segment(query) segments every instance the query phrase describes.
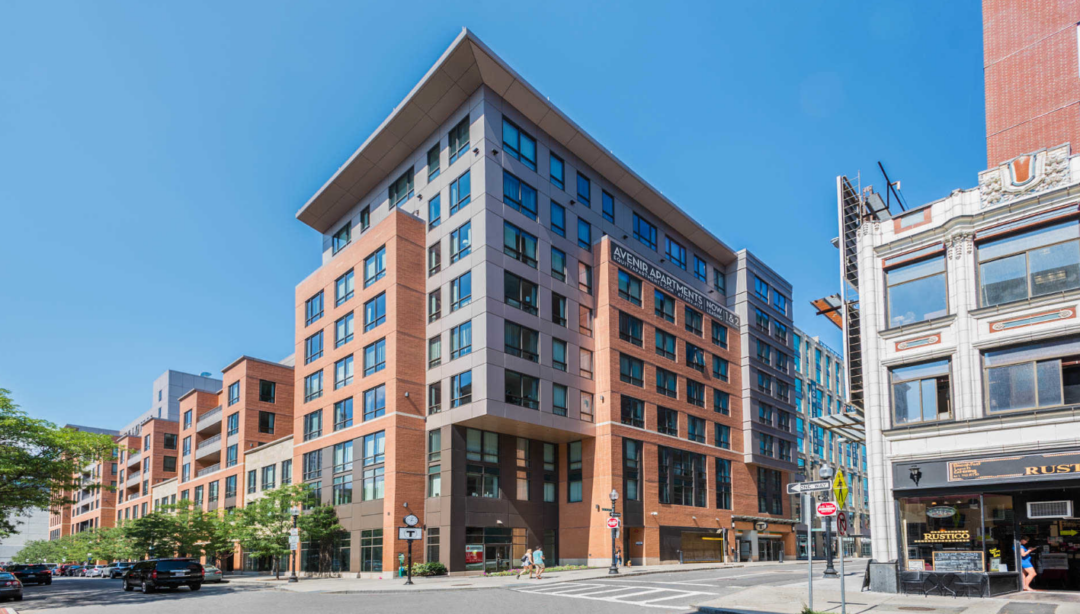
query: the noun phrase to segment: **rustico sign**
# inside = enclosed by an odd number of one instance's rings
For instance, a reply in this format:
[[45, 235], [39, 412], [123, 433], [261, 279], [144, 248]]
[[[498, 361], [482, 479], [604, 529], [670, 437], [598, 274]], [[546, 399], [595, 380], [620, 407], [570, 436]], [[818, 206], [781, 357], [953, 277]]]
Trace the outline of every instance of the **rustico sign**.
[[611, 240], [611, 257], [613, 262], [658, 287], [670, 293], [679, 299], [696, 308], [705, 312], [711, 317], [733, 327], [739, 326], [739, 316], [687, 286], [674, 277], [633, 253], [629, 250]]

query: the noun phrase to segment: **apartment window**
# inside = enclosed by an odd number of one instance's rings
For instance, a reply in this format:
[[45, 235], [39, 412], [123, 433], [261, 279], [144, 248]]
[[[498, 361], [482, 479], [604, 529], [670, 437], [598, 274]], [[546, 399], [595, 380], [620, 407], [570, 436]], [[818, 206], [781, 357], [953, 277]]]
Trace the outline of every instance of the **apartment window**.
[[276, 415], [272, 412], [260, 411], [258, 418], [258, 432], [265, 434], [273, 434], [275, 430]]
[[658, 290], [654, 290], [654, 307], [656, 316], [673, 323], [675, 322], [675, 300], [671, 297]]
[[374, 298], [366, 302], [364, 306], [364, 328], [365, 332], [369, 331], [385, 322], [386, 318], [386, 295], [384, 291]]
[[429, 229], [435, 228], [441, 224], [441, 194], [435, 194], [428, 200], [428, 211]]
[[703, 384], [687, 379], [687, 383], [686, 387], [687, 391], [687, 402], [700, 407], [705, 407], [705, 387]]
[[451, 233], [450, 243], [451, 263], [455, 263], [471, 252], [471, 222], [467, 222]]
[[674, 361], [676, 360], [676, 337], [658, 328], [655, 331], [655, 336], [656, 354]]
[[341, 443], [335, 444], [333, 450], [334, 473], [340, 473], [348, 471], [352, 471], [353, 465], [353, 441], [348, 441]]
[[714, 321], [715, 322], [711, 322], [711, 335], [712, 343], [722, 348], [728, 348], [728, 332], [726, 327]]
[[313, 439], [322, 435], [322, 410], [320, 409], [305, 415], [303, 423], [303, 440], [306, 441]]
[[593, 271], [591, 266], [579, 261], [579, 275], [578, 273], [579, 290], [583, 291], [591, 295], [593, 290]]
[[694, 255], [694, 276], [702, 282], [707, 282], [707, 267], [705, 261], [696, 255]]
[[759, 277], [755, 276], [754, 279], [754, 289], [757, 296], [767, 304], [769, 301], [769, 285]]
[[565, 282], [567, 273], [567, 258], [565, 252], [553, 247], [551, 249], [551, 273], [552, 277], [560, 281]]
[[[364, 349], [364, 376], [367, 377], [384, 369], [386, 365], [386, 339], [384, 338], [368, 345]], [[349, 382], [351, 382], [351, 359], [350, 364]]]
[[565, 208], [551, 200], [550, 205], [550, 222], [552, 231], [560, 236], [565, 237], [566, 235], [566, 213]]
[[707, 488], [706, 481], [706, 456], [682, 450], [658, 446], [659, 503], [700, 507], [706, 507]]
[[240, 398], [240, 386], [239, 382], [235, 382], [230, 384], [228, 388], [228, 405], [230, 406], [235, 404], [239, 402]]
[[719, 509], [724, 509], [728, 510], [732, 509], [732, 488], [731, 465], [729, 460], [715, 458], [716, 472], [716, 507]]
[[504, 118], [502, 131], [503, 147], [505, 152], [533, 171], [537, 170], [536, 161], [536, 143], [535, 139], [523, 131], [516, 125]]
[[556, 324], [560, 326], [566, 327], [568, 318], [567, 305], [567, 299], [559, 294], [552, 292], [552, 321]]
[[428, 461], [433, 462], [441, 460], [441, 430], [433, 430], [428, 432]]
[[428, 314], [429, 322], [433, 322], [441, 317], [441, 289], [437, 289], [429, 293], [428, 298]]
[[755, 323], [758, 329], [765, 333], [769, 333], [770, 321], [770, 317], [761, 310], [762, 309], [755, 308]]
[[428, 178], [429, 182], [440, 174], [440, 146], [438, 142], [427, 152]]
[[582, 441], [575, 441], [567, 444], [568, 470], [568, 502], [581, 502], [583, 498], [583, 486], [582, 469], [583, 465], [582, 456]]
[[561, 190], [565, 190], [565, 167], [563, 159], [551, 152], [550, 157], [550, 182]]
[[781, 472], [758, 467], [759, 513], [767, 513], [777, 515], [783, 515], [783, 498], [786, 496], [783, 489]]
[[281, 485], [283, 486], [290, 485], [292, 481], [292, 459], [282, 460], [281, 467]]
[[[312, 479], [321, 477], [322, 471], [322, 449], [303, 454], [302, 458], [303, 472], [303, 479], [307, 481]], [[249, 480], [252, 479], [253, 472], [249, 472]]]
[[537, 268], [537, 249], [538, 241], [537, 237], [524, 231], [508, 222], [504, 222], [504, 253], [517, 260], [533, 268]]
[[184, 429], [190, 428], [192, 421], [192, 410], [188, 410], [184, 412], [183, 421]]
[[[199, 485], [194, 488], [194, 501], [196, 505], [202, 505], [203, 501], [204, 486]], [[145, 517], [145, 511], [144, 514]]]
[[988, 412], [995, 413], [1023, 409], [1041, 409], [1080, 404], [1080, 337], [1066, 337], [1053, 340], [984, 352], [983, 357], [984, 377]]
[[619, 338], [639, 347], [643, 347], [643, 322], [639, 319], [624, 312], [619, 311]]
[[[178, 435], [174, 434], [166, 433], [164, 436], [163, 443], [164, 449], [169, 450], [176, 450], [178, 443]], [[115, 468], [113, 472], [115, 473]]]
[[560, 384], [553, 384], [552, 396], [553, 412], [555, 415], [564, 416], [568, 416], [568, 390], [567, 386]]
[[614, 199], [612, 195], [605, 191], [602, 191], [602, 215], [605, 220], [614, 223]]
[[579, 393], [580, 399], [580, 418], [582, 421], [591, 422], [593, 421], [593, 416], [594, 398], [593, 393], [582, 391]]
[[335, 377], [334, 389], [336, 390], [352, 383], [354, 374], [354, 360], [352, 354], [336, 362], [334, 367]]
[[773, 393], [772, 392], [772, 384], [773, 380], [771, 376], [761, 372], [758, 372], [758, 387], [759, 391], [769, 394]]
[[943, 316], [948, 313], [945, 261], [944, 253], [931, 258], [889, 269], [885, 272], [887, 291], [888, 327], [895, 327], [923, 321]]
[[703, 315], [699, 312], [687, 306], [684, 311], [684, 324], [686, 331], [687, 331], [699, 336], [703, 336]]
[[309, 337], [305, 341], [305, 365], [321, 357], [323, 353], [323, 332], [319, 330], [319, 332]]
[[787, 342], [788, 330], [787, 326], [779, 322], [774, 322], [774, 336], [781, 341], [785, 343]]
[[716, 290], [722, 294], [726, 294], [726, 276], [721, 270], [713, 269], [713, 285]]
[[385, 415], [385, 407], [386, 403], [385, 392], [385, 385], [380, 385], [364, 392], [364, 421], [371, 420]]
[[309, 402], [322, 396], [323, 388], [323, 374], [321, 370], [305, 377], [305, 402]]
[[449, 163], [452, 164], [468, 150], [469, 146], [469, 127], [470, 129], [469, 117], [466, 116], [463, 120], [456, 125], [449, 133], [448, 137], [449, 151]]
[[678, 412], [675, 410], [658, 406], [657, 409], [657, 429], [659, 433], [678, 437]]
[[706, 423], [703, 419], [690, 415], [687, 416], [688, 432], [688, 440], [700, 443], [705, 443], [706, 437], [705, 433]]
[[323, 292], [320, 291], [305, 302], [306, 325], [309, 325], [320, 319], [323, 315]]
[[[950, 364], [948, 359], [891, 369], [890, 376], [895, 423], [897, 425], [944, 420], [949, 419], [951, 415], [950, 380]], [[1035, 376], [1018, 383], [1015, 389], [1034, 391]], [[1003, 376], [995, 379], [1009, 387], [1008, 379], [1017, 376], [1014, 372], [1000, 371], [993, 374]], [[992, 378], [990, 382], [992, 400], [995, 382]], [[1039, 371], [1039, 381], [1043, 381], [1044, 371]], [[1026, 363], [1034, 374], [1033, 363]], [[1025, 389], [1025, 384], [1031, 386]]]
[[389, 190], [389, 207], [393, 208], [414, 195], [414, 170], [411, 167], [390, 185]]
[[506, 402], [512, 404], [532, 409], [539, 409], [539, 380], [534, 377], [512, 371], [504, 370], [505, 398]]
[[466, 495], [472, 497], [499, 498], [499, 467], [466, 464]]
[[625, 354], [620, 354], [620, 381], [644, 388], [643, 374], [644, 364], [642, 360], [633, 357]]
[[177, 456], [164, 456], [163, 458], [162, 465], [163, 471], [171, 473], [176, 472], [177, 468]]
[[779, 293], [774, 291], [773, 294], [773, 304], [776, 309], [780, 312], [786, 315], [788, 301], [787, 297]]
[[552, 365], [557, 370], [566, 372], [568, 367], [567, 350], [567, 345], [565, 341], [553, 338], [552, 341]]
[[700, 372], [705, 374], [705, 353], [701, 348], [689, 343], [684, 343], [685, 347], [686, 361], [687, 366]]
[[763, 456], [770, 457], [774, 457], [774, 437], [770, 435], [759, 435], [759, 448], [758, 453]]
[[498, 434], [493, 432], [483, 431], [471, 428], [466, 430], [466, 460], [479, 462], [494, 463], [498, 463]]
[[384, 245], [365, 259], [364, 264], [365, 279], [364, 284], [365, 289], [373, 283], [385, 277], [386, 271], [386, 250]]
[[472, 402], [472, 380], [471, 371], [467, 371], [453, 376], [452, 375], [450, 384], [451, 390], [451, 407], [455, 408]]
[[578, 232], [577, 234], [579, 247], [586, 249], [591, 249], [592, 240], [591, 239], [591, 225], [583, 219], [579, 217], [577, 226]]
[[579, 332], [587, 336], [592, 337], [593, 335], [593, 313], [592, 309], [583, 305], [579, 305]]
[[[441, 496], [441, 465], [436, 464], [428, 466], [427, 491], [427, 497], [437, 497]], [[430, 541], [430, 537], [431, 529], [428, 529], [429, 537], [429, 543]]]
[[504, 171], [504, 203], [513, 208], [532, 220], [537, 220], [537, 190], [508, 172]]
[[534, 315], [538, 314], [538, 286], [533, 282], [519, 277], [508, 271], [504, 271], [504, 284], [505, 302], [511, 306]]
[[771, 364], [772, 348], [767, 344], [759, 340], [756, 340], [756, 351], [757, 359], [766, 365]]
[[[340, 347], [346, 343], [350, 342], [354, 336], [354, 315], [351, 311], [349, 314], [339, 319], [335, 323], [335, 347]], [[320, 331], [319, 335], [320, 357], [321, 351], [322, 340]]]
[[656, 370], [656, 382], [657, 392], [672, 398], [677, 398], [677, 377], [675, 373], [666, 370], [658, 367]]
[[586, 206], [590, 206], [591, 190], [591, 183], [590, 179], [578, 171], [577, 176], [577, 194], [578, 200]]
[[354, 271], [351, 270], [335, 280], [335, 297], [336, 305], [339, 306], [354, 296]]
[[347, 222], [344, 226], [337, 231], [332, 237], [332, 254], [335, 255], [347, 246], [351, 241], [351, 222]]
[[436, 382], [428, 385], [428, 414], [433, 415], [441, 412], [441, 397], [442, 395], [441, 382]]
[[775, 363], [776, 369], [782, 372], [787, 372], [788, 368], [788, 356], [782, 352], [776, 350], [775, 355]]
[[261, 489], [265, 491], [275, 488], [276, 484], [276, 465], [269, 465], [262, 468]]
[[642, 218], [637, 213], [633, 213], [633, 234], [636, 239], [656, 252], [658, 245], [658, 238], [657, 229], [654, 225]]
[[[234, 444], [227, 447], [226, 454], [226, 467], [231, 467], [237, 464], [238, 460], [238, 444]], [[174, 458], [173, 467], [172, 471], [175, 471], [175, 460]]]
[[361, 231], [366, 231], [370, 226], [370, 208], [371, 207], [367, 206], [362, 209], [360, 213], [360, 217]]
[[579, 374], [586, 379], [593, 379], [593, 352], [584, 348], [579, 348]]
[[429, 277], [434, 275], [441, 270], [441, 242], [437, 242], [428, 248], [428, 273]]
[[791, 454], [791, 446], [790, 442], [783, 440], [778, 440], [778, 456], [781, 461], [791, 462], [792, 459]]
[[343, 505], [352, 503], [353, 499], [353, 487], [352, 489], [353, 477], [351, 474], [334, 476], [332, 480], [332, 505]]
[[675, 241], [670, 237], [665, 237], [665, 254], [672, 263], [683, 270], [687, 270], [687, 255], [685, 247]]
[[729, 415], [730, 411], [729, 407], [730, 401], [729, 393], [714, 389], [714, 412], [722, 414]]
[[641, 307], [642, 287], [640, 279], [627, 273], [622, 270], [618, 270], [618, 296], [636, 305]]
[[730, 426], [724, 425], [718, 423], [714, 423], [714, 446], [725, 449], [730, 449], [731, 446], [730, 441]]
[[[219, 500], [219, 482], [215, 480], [215, 481], [208, 483], [208, 502], [214, 502]], [[144, 505], [143, 515], [146, 516], [146, 505], [144, 502], [143, 507]]]
[[471, 272], [467, 272], [451, 281], [450, 288], [451, 308], [451, 312], [467, 305], [471, 302]]
[[[185, 463], [182, 465], [181, 478], [181, 482], [187, 482], [190, 478], [190, 463]], [[122, 498], [122, 493], [118, 496]], [[121, 478], [123, 477], [121, 474]]]
[[508, 354], [529, 360], [533, 362], [539, 362], [538, 348], [539, 340], [539, 332], [507, 320], [504, 323], [504, 332], [505, 350]]
[[428, 358], [429, 368], [433, 368], [441, 364], [441, 335], [438, 335], [429, 339], [428, 346]]
[[385, 490], [385, 469], [382, 465], [385, 461], [385, 433], [381, 431], [363, 438], [364, 454], [362, 478], [362, 500], [367, 501], [383, 499]]
[[353, 398], [350, 397], [334, 403], [333, 410], [333, 415], [334, 423], [333, 430], [337, 431], [342, 429], [351, 427], [353, 424]]
[[773, 408], [767, 404], [759, 403], [758, 420], [759, 423], [769, 426], [773, 426]]
[[237, 476], [233, 475], [234, 476], [228, 476], [225, 480], [225, 498], [227, 499], [236, 497], [237, 491]]
[[471, 321], [462, 324], [451, 329], [450, 334], [450, 347], [451, 353], [450, 358], [452, 360], [471, 353], [471, 340], [472, 336], [471, 331]]
[[981, 306], [991, 306], [1080, 288], [1080, 222], [1070, 220], [1021, 233], [980, 243], [978, 247], [980, 302]]
[[[182, 454], [184, 456], [189, 456], [191, 452], [191, 436], [186, 436], [183, 441]], [[114, 469], [114, 474], [117, 471]]]

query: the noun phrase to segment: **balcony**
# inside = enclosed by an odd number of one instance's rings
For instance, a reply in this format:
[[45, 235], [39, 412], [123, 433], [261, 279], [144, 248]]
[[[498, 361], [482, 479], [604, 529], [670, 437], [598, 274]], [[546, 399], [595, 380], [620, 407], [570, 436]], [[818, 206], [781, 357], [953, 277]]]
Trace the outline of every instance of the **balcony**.
[[195, 456], [196, 460], [206, 459], [216, 455], [220, 455], [221, 449], [221, 434], [220, 433], [198, 443], [196, 447]]
[[129, 488], [140, 485], [141, 480], [141, 472], [130, 473], [125, 483], [125, 488]]
[[196, 477], [200, 477], [219, 471], [221, 467], [220, 463], [216, 463], [205, 468], [201, 469], [196, 472]]
[[222, 407], [219, 406], [205, 413], [199, 417], [196, 423], [196, 432], [202, 434], [213, 432], [220, 432], [222, 417]]
[[127, 466], [129, 467], [138, 464], [141, 459], [141, 451], [136, 451], [130, 453], [127, 460]]

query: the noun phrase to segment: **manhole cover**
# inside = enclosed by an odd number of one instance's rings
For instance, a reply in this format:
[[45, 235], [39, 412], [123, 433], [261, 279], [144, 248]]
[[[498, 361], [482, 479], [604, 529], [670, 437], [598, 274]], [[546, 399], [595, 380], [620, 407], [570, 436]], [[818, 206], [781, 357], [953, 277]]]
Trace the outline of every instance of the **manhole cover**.
[[935, 611], [935, 608], [916, 606], [901, 606], [896, 609], [903, 611], [920, 612], [931, 612]]

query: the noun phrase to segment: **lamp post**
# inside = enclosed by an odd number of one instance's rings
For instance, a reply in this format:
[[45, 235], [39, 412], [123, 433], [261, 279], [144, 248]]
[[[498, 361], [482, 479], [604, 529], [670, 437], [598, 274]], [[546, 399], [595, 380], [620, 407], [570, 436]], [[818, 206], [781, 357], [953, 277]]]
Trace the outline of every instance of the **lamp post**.
[[[611, 528], [612, 547], [611, 552], [611, 566], [609, 570], [609, 575], [618, 574], [619, 572], [616, 562], [616, 537], [618, 529], [614, 528]], [[610, 518], [616, 518], [617, 514], [615, 510], [615, 506], [619, 496], [617, 491], [613, 489], [610, 494], [611, 505]]]
[[[826, 516], [824, 519], [825, 525], [825, 545], [827, 564], [826, 568], [823, 574], [824, 577], [837, 577], [838, 575], [833, 566], [832, 533], [832, 528], [831, 517]], [[833, 469], [827, 465], [822, 465], [819, 469], [819, 474], [822, 479], [827, 480], [833, 476]]]
[[290, 545], [292, 552], [292, 564], [291, 573], [288, 582], [293, 583], [299, 582], [296, 572], [297, 566], [297, 554], [299, 547], [298, 536], [298, 518], [301, 513], [301, 507], [294, 505], [290, 509], [293, 521], [293, 528], [290, 537]]

